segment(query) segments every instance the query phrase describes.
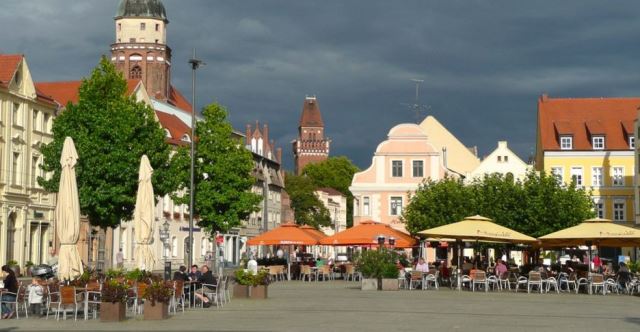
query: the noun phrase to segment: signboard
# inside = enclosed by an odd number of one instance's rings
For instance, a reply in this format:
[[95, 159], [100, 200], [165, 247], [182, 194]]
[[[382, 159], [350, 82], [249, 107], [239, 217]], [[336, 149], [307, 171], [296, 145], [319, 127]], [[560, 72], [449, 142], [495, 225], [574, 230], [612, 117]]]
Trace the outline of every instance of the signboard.
[[166, 280], [170, 280], [172, 279], [171, 272], [171, 261], [165, 261], [164, 264], [164, 279]]

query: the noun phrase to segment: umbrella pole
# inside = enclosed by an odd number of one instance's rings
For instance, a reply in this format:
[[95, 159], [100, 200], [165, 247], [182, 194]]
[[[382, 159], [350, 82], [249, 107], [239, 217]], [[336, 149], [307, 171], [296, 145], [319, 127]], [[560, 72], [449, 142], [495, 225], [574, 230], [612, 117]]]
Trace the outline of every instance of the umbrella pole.
[[463, 243], [459, 240], [456, 240], [457, 260], [457, 287], [458, 291], [461, 291], [461, 251], [460, 253], [461, 243]]
[[592, 254], [591, 245], [592, 247], [592, 242], [590, 241], [586, 241], [586, 245], [588, 246], [588, 270], [590, 274], [591, 272], [591, 263], [592, 257], [591, 259]]

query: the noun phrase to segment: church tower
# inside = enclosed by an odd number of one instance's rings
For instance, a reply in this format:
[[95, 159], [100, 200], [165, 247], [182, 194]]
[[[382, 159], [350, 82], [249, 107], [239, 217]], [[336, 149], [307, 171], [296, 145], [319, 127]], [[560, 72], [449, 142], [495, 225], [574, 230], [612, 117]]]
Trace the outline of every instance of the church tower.
[[169, 22], [166, 16], [165, 7], [160, 0], [121, 0], [115, 18], [115, 24], [116, 38], [115, 43], [111, 45], [112, 61], [118, 70], [122, 72], [126, 79], [139, 79], [143, 81], [148, 93], [151, 97], [165, 102], [170, 96], [171, 49], [166, 44], [166, 28]]
[[303, 106], [302, 114], [300, 120], [298, 130], [298, 138], [292, 142], [295, 166], [295, 173], [299, 175], [307, 164], [320, 162], [326, 160], [329, 154], [330, 142], [324, 135], [324, 125], [316, 97], [306, 97]]

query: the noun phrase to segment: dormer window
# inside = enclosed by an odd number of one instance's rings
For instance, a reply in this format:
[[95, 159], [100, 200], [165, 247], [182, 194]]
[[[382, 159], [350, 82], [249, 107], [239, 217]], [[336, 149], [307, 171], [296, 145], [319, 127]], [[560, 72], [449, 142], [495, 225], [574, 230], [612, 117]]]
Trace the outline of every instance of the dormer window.
[[561, 136], [560, 139], [560, 146], [561, 150], [570, 150], [573, 148], [572, 141], [572, 136]]
[[603, 150], [605, 147], [605, 140], [604, 136], [593, 136], [592, 139], [592, 146], [594, 150]]
[[184, 134], [181, 139], [184, 142], [191, 142], [191, 140], [189, 136], [190, 135]]
[[630, 149], [634, 149], [635, 147], [635, 138], [634, 136], [630, 136], [629, 139], [629, 147]]
[[165, 129], [165, 137], [168, 138], [172, 138], [170, 131], [167, 129]]

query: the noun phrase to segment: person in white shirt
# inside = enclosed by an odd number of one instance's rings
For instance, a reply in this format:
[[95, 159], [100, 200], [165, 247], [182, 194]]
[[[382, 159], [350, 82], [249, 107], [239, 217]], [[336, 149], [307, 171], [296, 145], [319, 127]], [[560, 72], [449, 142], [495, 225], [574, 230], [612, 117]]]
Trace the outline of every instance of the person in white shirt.
[[429, 266], [422, 257], [421, 257], [415, 267], [415, 271], [425, 272], [428, 273], [429, 271]]

